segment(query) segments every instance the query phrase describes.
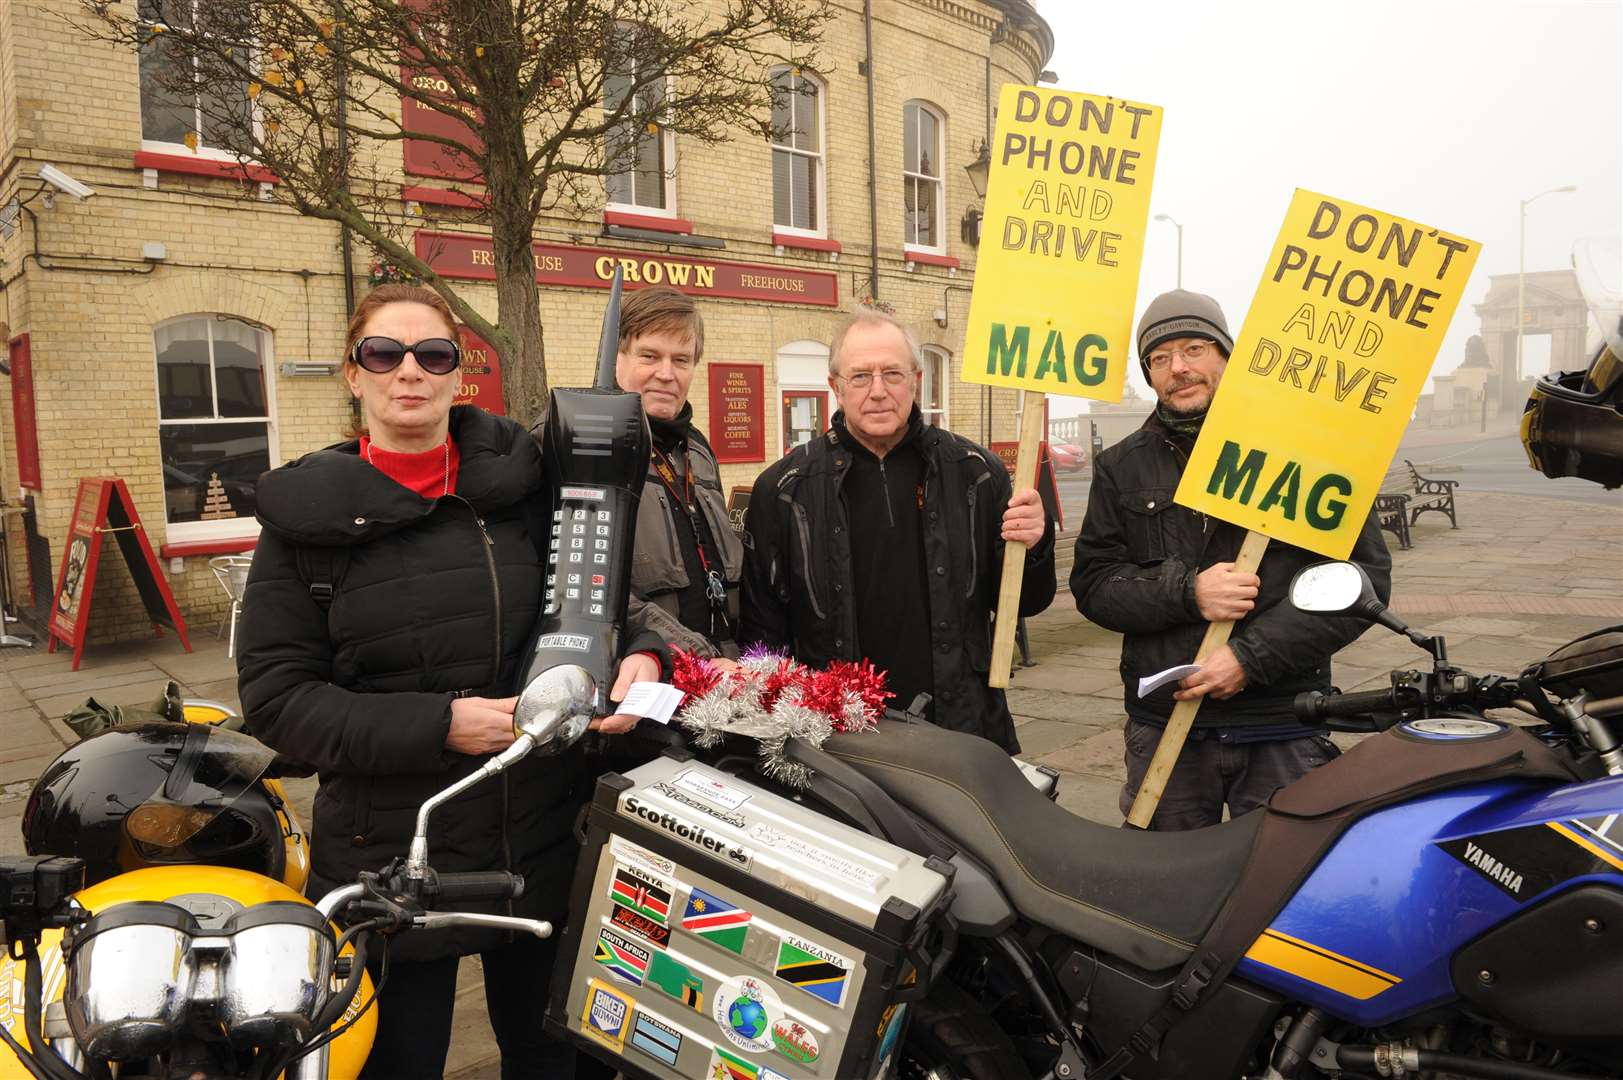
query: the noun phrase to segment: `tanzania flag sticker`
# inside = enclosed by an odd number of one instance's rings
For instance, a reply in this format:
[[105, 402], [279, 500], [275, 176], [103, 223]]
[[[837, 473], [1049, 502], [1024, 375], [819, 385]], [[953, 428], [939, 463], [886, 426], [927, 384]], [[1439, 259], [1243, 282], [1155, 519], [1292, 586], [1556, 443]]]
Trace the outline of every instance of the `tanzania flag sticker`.
[[704, 991], [703, 980], [686, 966], [662, 952], [654, 952], [647, 970], [646, 982], [693, 1009], [702, 1013], [704, 1006]]
[[643, 874], [632, 868], [616, 864], [609, 894], [611, 899], [661, 925], [667, 922], [671, 899], [671, 888], [664, 882]]
[[681, 1034], [675, 1029], [639, 1009], [629, 1041], [632, 1046], [667, 1065], [675, 1068], [683, 1042]]
[[752, 913], [696, 887], [690, 893], [682, 918], [681, 929], [708, 940], [738, 955], [742, 954]]
[[849, 959], [806, 939], [787, 934], [782, 937], [774, 972], [780, 978], [837, 1007], [842, 1008], [853, 964]]
[[641, 986], [650, 964], [650, 952], [610, 929], [601, 928], [594, 952], [594, 960], [605, 967], [612, 973], [635, 986]]

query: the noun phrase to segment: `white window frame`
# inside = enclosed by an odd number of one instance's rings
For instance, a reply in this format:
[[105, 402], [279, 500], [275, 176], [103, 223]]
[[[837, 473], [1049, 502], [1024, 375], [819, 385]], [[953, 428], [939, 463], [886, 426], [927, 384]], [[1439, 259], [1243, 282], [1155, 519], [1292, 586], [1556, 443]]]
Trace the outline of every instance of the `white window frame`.
[[[920, 408], [924, 422], [929, 425], [932, 414], [940, 417], [937, 426], [944, 430], [951, 430], [950, 413], [950, 392], [952, 365], [951, 354], [942, 347], [934, 345], [923, 345], [921, 351], [928, 376], [928, 366], [933, 359], [940, 364], [938, 389], [940, 400], [940, 409], [926, 410], [921, 399]], [[921, 380], [920, 388], [922, 399], [923, 380]]]
[[[936, 121], [937, 141], [932, 153], [938, 172], [936, 176], [908, 171], [906, 167], [906, 147], [903, 148], [904, 210], [904, 251], [945, 255], [947, 242], [945, 214], [946, 200], [946, 180], [943, 156], [947, 138], [945, 114], [940, 108], [921, 98], [904, 102], [903, 133], [904, 141], [906, 136], [906, 110], [915, 108], [930, 115]], [[935, 184], [936, 196], [935, 218], [939, 243], [932, 245], [919, 244], [906, 239], [911, 223], [907, 218], [905, 191], [911, 181], [923, 181]]]
[[[142, 131], [141, 147], [144, 151], [238, 164], [241, 160], [236, 153], [226, 148], [208, 145], [202, 142], [200, 115], [198, 107], [194, 105], [194, 117], [198, 122], [195, 128], [199, 133], [199, 144], [196, 151], [182, 143], [148, 139]], [[258, 105], [255, 101], [250, 105], [254, 116], [252, 137], [257, 142], [262, 138], [261, 113]], [[250, 67], [259, 72], [258, 49], [250, 49]], [[139, 112], [142, 105], [139, 74], [140, 60], [138, 51], [137, 62], [137, 103]], [[188, 0], [195, 15], [197, 8], [209, 0]], [[139, 20], [141, 26], [163, 25]]]
[[[660, 153], [664, 164], [662, 190], [665, 206], [655, 207], [615, 201], [608, 197], [609, 175], [604, 175], [605, 210], [657, 217], [676, 218], [676, 147], [674, 134], [662, 123], [659, 127]], [[669, 93], [670, 81], [667, 77], [661, 92]], [[634, 26], [622, 24], [620, 28], [629, 31], [635, 30]], [[604, 88], [606, 92], [608, 79], [605, 73]], [[635, 162], [628, 172], [635, 172]], [[626, 173], [611, 174], [618, 178]], [[634, 196], [635, 185], [633, 181], [632, 188]], [[634, 68], [631, 77], [635, 78]], [[607, 113], [607, 101], [604, 106]]]
[[785, 392], [816, 392], [824, 395], [826, 422], [831, 423], [838, 404], [828, 383], [829, 344], [808, 338], [784, 343], [774, 352], [775, 370], [777, 378], [777, 407], [774, 411], [778, 429], [776, 433], [777, 447], [783, 444], [784, 433], [782, 429], [782, 399]]
[[[270, 330], [239, 316], [221, 312], [192, 312], [153, 324], [151, 331], [154, 383], [154, 404], [159, 426], [186, 424], [226, 424], [264, 421], [266, 425], [268, 460], [273, 469], [280, 460], [278, 418], [275, 389], [274, 335]], [[261, 348], [260, 357], [266, 396], [266, 413], [265, 417], [181, 418], [165, 421], [162, 416], [161, 385], [158, 378], [157, 332], [165, 327], [191, 320], [201, 319], [211, 323], [222, 316], [249, 325], [257, 332]], [[165, 494], [164, 523], [168, 543], [184, 543], [215, 540], [256, 538], [262, 529], [254, 515], [223, 520], [172, 523], [167, 518], [167, 498]], [[214, 342], [210, 332], [209, 339], [210, 380], [212, 389], [215, 381]], [[162, 449], [160, 440], [159, 455], [159, 491], [165, 491], [162, 475]]]
[[828, 237], [828, 208], [826, 196], [826, 152], [827, 142], [826, 109], [827, 85], [820, 79], [800, 69], [785, 65], [781, 65], [770, 70], [769, 79], [775, 79], [780, 72], [789, 72], [791, 77], [810, 84], [815, 88], [817, 101], [816, 115], [818, 151], [814, 153], [770, 140], [770, 146], [775, 161], [777, 152], [783, 151], [793, 155], [812, 158], [815, 162], [814, 173], [818, 213], [816, 228], [807, 229], [777, 223], [774, 209], [773, 231], [785, 235], [824, 239]]

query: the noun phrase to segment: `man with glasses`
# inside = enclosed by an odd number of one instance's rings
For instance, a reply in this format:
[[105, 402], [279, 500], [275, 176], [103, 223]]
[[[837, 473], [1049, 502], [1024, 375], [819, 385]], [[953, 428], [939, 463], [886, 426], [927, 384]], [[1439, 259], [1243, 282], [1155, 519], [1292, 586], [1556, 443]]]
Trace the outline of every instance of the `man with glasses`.
[[791, 452], [757, 478], [747, 513], [740, 641], [785, 650], [804, 663], [821, 667], [833, 659], [868, 659], [887, 673], [896, 708], [907, 709], [923, 694], [918, 711], [941, 726], [985, 736], [1013, 753], [1019, 745], [1003, 693], [988, 686], [993, 611], [1000, 581], [1004, 540], [1028, 544], [1019, 615], [1033, 615], [1049, 605], [1055, 592], [1052, 529], [1034, 489], [1015, 494], [1000, 458], [962, 437], [924, 423], [916, 402], [922, 377], [921, 350], [912, 332], [890, 315], [867, 310], [842, 325], [832, 342], [829, 383], [840, 407], [828, 432]]
[[[1232, 343], [1223, 312], [1209, 296], [1178, 290], [1152, 300], [1140, 323], [1137, 336], [1140, 361], [1158, 404], [1141, 429], [1096, 456], [1086, 515], [1076, 546], [1070, 586], [1079, 609], [1089, 620], [1124, 635], [1120, 668], [1125, 682], [1127, 780], [1121, 792], [1120, 812], [1128, 814], [1176, 700], [1203, 698], [1192, 732], [1171, 774], [1150, 828], [1169, 830], [1197, 828], [1221, 822], [1225, 803], [1232, 818], [1260, 806], [1277, 790], [1338, 753], [1328, 739], [1295, 720], [1291, 703], [1298, 692], [1330, 687], [1330, 657], [1365, 629], [1364, 621], [1300, 613], [1288, 603], [1288, 585], [1297, 571], [1323, 557], [1278, 541], [1271, 544], [1256, 573], [1237, 573], [1233, 565], [1246, 531], [1174, 504], [1173, 496], [1226, 366]], [[1209, 622], [1238, 620], [1229, 643], [1209, 656], [1198, 672], [1140, 699], [1138, 679], [1193, 660]], [[1372, 512], [1350, 556], [1368, 573], [1383, 601], [1390, 593], [1390, 556]]]

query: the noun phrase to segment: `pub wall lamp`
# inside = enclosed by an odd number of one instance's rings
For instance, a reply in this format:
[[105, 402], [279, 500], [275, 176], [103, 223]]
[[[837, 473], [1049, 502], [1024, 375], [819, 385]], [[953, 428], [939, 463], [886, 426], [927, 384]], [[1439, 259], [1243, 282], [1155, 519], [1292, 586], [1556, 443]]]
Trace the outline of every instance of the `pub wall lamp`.
[[[982, 139], [977, 144], [976, 158], [964, 168], [978, 199], [984, 201], [987, 189], [991, 159], [989, 144]], [[981, 207], [972, 205], [966, 209], [961, 225], [961, 235], [964, 242], [973, 247], [979, 247], [984, 212]]]

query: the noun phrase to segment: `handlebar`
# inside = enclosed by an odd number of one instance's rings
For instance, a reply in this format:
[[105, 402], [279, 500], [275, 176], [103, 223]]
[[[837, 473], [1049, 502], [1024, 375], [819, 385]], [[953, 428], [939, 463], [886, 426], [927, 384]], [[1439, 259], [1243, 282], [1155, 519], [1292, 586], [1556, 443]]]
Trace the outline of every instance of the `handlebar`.
[[485, 871], [481, 872], [446, 873], [433, 874], [423, 889], [426, 906], [440, 907], [476, 901], [516, 899], [523, 894], [525, 883], [522, 876], [504, 871]]
[[[1373, 713], [1397, 713], [1404, 707], [1398, 703], [1395, 690], [1389, 687], [1382, 690], [1351, 693], [1327, 693], [1320, 691], [1307, 691], [1296, 696], [1293, 706], [1296, 717], [1306, 723], [1322, 726], [1332, 726], [1325, 722], [1336, 719], [1362, 719]], [[1369, 731], [1380, 730], [1387, 726], [1370, 723], [1350, 729], [1357, 731]]]

